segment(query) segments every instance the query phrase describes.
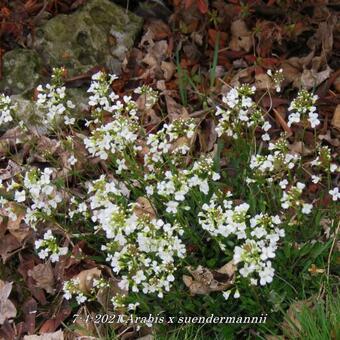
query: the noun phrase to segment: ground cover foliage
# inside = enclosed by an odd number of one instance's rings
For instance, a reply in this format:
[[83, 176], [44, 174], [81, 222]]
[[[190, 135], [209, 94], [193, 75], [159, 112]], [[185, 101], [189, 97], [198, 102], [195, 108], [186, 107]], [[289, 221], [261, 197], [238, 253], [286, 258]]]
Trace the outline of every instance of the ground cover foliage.
[[[196, 338], [337, 339], [339, 321], [338, 274], [340, 105], [339, 40], [338, 5], [329, 1], [174, 1], [169, 2], [121, 3], [145, 17], [144, 30], [124, 63], [122, 72], [118, 77], [99, 67], [77, 77], [69, 77], [65, 67], [45, 69], [49, 79], [31, 92], [35, 109], [24, 120], [18, 113], [18, 105], [10, 93], [0, 94], [0, 210], [0, 339], [43, 339], [71, 339], [84, 337], [102, 339], [129, 338], [191, 339]], [[4, 1], [1, 12], [1, 51], [25, 44], [44, 12], [54, 15], [72, 12], [87, 1], [55, 1], [42, 6], [33, 1], [19, 1], [15, 7]], [[112, 314], [140, 316], [178, 317], [183, 316], [268, 316], [264, 324], [192, 324], [107, 322]], [[79, 108], [70, 93], [73, 88], [83, 88], [88, 98], [85, 107]], [[21, 26], [10, 25], [13, 16], [21, 16]], [[107, 314], [107, 320], [95, 317]]]

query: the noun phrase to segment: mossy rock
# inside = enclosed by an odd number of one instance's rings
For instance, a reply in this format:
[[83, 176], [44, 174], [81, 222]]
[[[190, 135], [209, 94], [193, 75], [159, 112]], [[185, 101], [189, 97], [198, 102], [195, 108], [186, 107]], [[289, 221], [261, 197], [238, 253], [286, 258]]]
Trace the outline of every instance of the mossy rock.
[[83, 73], [96, 66], [104, 66], [108, 68], [110, 72], [119, 74], [121, 65], [128, 51], [133, 45], [135, 38], [142, 26], [142, 19], [134, 14], [114, 4], [107, 0], [90, 0], [82, 8], [71, 14], [67, 15], [62, 14], [53, 18], [36, 30], [36, 38], [34, 47], [41, 55], [47, 65], [52, 66], [65, 66], [71, 76]]
[[0, 84], [0, 92], [7, 92], [11, 94], [16, 94], [23, 93], [34, 88], [41, 80], [41, 74], [42, 62], [37, 52], [33, 50], [25, 49], [15, 49], [4, 54], [3, 59], [3, 75]]

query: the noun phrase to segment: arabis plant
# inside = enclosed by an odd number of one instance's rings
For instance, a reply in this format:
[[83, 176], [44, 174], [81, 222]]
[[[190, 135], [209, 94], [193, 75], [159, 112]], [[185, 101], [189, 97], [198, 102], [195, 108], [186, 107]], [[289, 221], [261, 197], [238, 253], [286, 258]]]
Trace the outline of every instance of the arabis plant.
[[[243, 287], [253, 285], [263, 286], [272, 282], [275, 272], [274, 259], [285, 234], [284, 227], [294, 215], [312, 215], [313, 204], [305, 202], [305, 187], [300, 173], [303, 156], [292, 152], [285, 136], [273, 140], [268, 133], [272, 127], [261, 108], [254, 100], [256, 88], [246, 84], [230, 89], [216, 109], [217, 135], [224, 137], [237, 146], [245, 139], [247, 151], [236, 160], [245, 167], [234, 177], [241, 181], [242, 193], [232, 189], [233, 195], [226, 190], [224, 180], [228, 180], [232, 187], [234, 178], [227, 179], [219, 163], [220, 151], [218, 147], [210, 154], [196, 155], [195, 150], [196, 137], [199, 132], [198, 119], [183, 117], [170, 121], [165, 120], [149, 131], [142, 126], [142, 114], [138, 108], [152, 109], [158, 101], [158, 92], [145, 85], [137, 89], [129, 96], [120, 96], [112, 90], [111, 84], [117, 77], [100, 71], [93, 75], [88, 91], [90, 111], [85, 125], [89, 129], [83, 139], [88, 158], [94, 163], [99, 161], [106, 174], [95, 175], [87, 172], [87, 166], [82, 170], [85, 176], [72, 177], [65, 188], [61, 189], [55, 174], [58, 169], [29, 167], [24, 175], [3, 183], [5, 195], [0, 202], [12, 220], [17, 218], [13, 202], [25, 211], [24, 221], [31, 227], [37, 229], [46, 221], [58, 224], [70, 240], [80, 238], [85, 239], [99, 253], [103, 255], [102, 262], [110, 265], [111, 273], [119, 279], [119, 287], [123, 293], [113, 297], [112, 302], [115, 307], [133, 310], [148, 296], [161, 298], [178, 284], [179, 271], [184, 270], [184, 263], [195, 264], [206, 249], [200, 249], [199, 256], [188, 254], [187, 246], [199, 240], [209, 244], [213, 243], [226, 261], [232, 261], [235, 268], [233, 298], [244, 295]], [[44, 112], [43, 123], [53, 127], [61, 121], [63, 125], [76, 125], [77, 118], [73, 114], [74, 105], [67, 98], [67, 91], [63, 81], [63, 69], [55, 69], [51, 84], [39, 86], [37, 104]], [[317, 97], [302, 89], [291, 104], [288, 125], [307, 120], [312, 128], [319, 125], [315, 105]], [[48, 230], [35, 244], [39, 257], [55, 262], [67, 254], [67, 248], [59, 246], [56, 237]], [[98, 289], [103, 288], [107, 281], [98, 281], [91, 293], [82, 291], [79, 279], [74, 277], [63, 284], [64, 296], [67, 300], [75, 297], [78, 304], [93, 300]], [[321, 146], [316, 159], [308, 162], [310, 168], [324, 171], [329, 175], [337, 170], [329, 149]], [[10, 120], [15, 110], [8, 97], [0, 96], [1, 124]], [[65, 157], [70, 168], [82, 161], [75, 159], [73, 147], [72, 154]], [[335, 202], [339, 198], [339, 190], [329, 186], [327, 191]], [[313, 171], [309, 175], [314, 183], [321, 183], [323, 178]], [[263, 131], [259, 149], [254, 137], [258, 129]], [[261, 184], [260, 192], [255, 193], [249, 183]], [[280, 73], [269, 74], [279, 85]], [[232, 291], [225, 291], [222, 296], [228, 297]]]

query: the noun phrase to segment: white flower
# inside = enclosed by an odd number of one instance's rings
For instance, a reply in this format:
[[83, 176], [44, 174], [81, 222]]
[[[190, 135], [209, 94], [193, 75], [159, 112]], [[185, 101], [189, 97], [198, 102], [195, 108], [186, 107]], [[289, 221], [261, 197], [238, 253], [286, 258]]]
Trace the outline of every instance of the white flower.
[[16, 201], [20, 203], [20, 202], [24, 202], [26, 199], [26, 194], [24, 190], [20, 191], [17, 190], [15, 193], [15, 199], [14, 197], [15, 201]]
[[306, 203], [304, 204], [303, 204], [302, 208], [301, 212], [302, 210], [302, 213], [307, 215], [311, 213], [313, 206], [314, 205]]
[[274, 274], [274, 270], [271, 265], [271, 262], [267, 262], [266, 266], [259, 272], [260, 280], [260, 285], [264, 285], [268, 283], [272, 282]]
[[179, 204], [178, 202], [174, 201], [170, 201], [166, 203], [166, 210], [168, 213], [172, 213], [176, 214], [177, 212], [177, 208]]
[[67, 116], [66, 117], [65, 115], [64, 120], [65, 125], [74, 125], [75, 123], [75, 118], [71, 118]]
[[338, 168], [337, 164], [332, 163], [331, 165], [330, 163], [330, 172], [332, 172], [332, 173], [336, 171]]
[[332, 196], [332, 200], [335, 201], [339, 200], [340, 198], [340, 194], [339, 189], [340, 188], [336, 187], [331, 190], [329, 190], [329, 194]]
[[288, 183], [287, 179], [283, 179], [285, 180], [282, 180], [279, 182], [279, 186], [283, 189], [287, 189], [286, 188], [288, 184]]
[[76, 164], [77, 162], [77, 158], [73, 155], [71, 155], [68, 159], [68, 163], [72, 166]]
[[264, 133], [266, 134], [263, 134], [261, 138], [262, 138], [263, 141], [269, 141], [270, 139], [270, 135], [268, 133]]
[[300, 182], [297, 182], [296, 187], [301, 191], [305, 188], [305, 184]]
[[84, 303], [87, 299], [88, 298], [84, 295], [82, 294], [84, 293], [80, 293], [76, 296], [76, 300], [78, 304], [80, 304]]
[[222, 294], [225, 299], [225, 300], [229, 300], [228, 299], [231, 293], [231, 290], [226, 291], [222, 292]]
[[273, 126], [267, 121], [264, 121], [266, 122], [262, 125], [262, 129], [266, 132]]
[[240, 297], [240, 294], [238, 289], [237, 289], [234, 294], [234, 298], [236, 298], [236, 299]]
[[316, 184], [321, 180], [321, 177], [319, 176], [312, 175], [311, 178], [312, 178], [312, 182]]

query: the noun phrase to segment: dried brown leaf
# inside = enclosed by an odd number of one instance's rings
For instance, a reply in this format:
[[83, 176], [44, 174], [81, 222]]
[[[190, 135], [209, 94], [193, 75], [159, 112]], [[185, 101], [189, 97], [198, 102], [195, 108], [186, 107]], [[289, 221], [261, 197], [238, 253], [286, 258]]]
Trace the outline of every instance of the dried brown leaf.
[[215, 129], [216, 125], [213, 119], [207, 119], [201, 124], [201, 128], [198, 133], [199, 141], [202, 153], [203, 152], [204, 153], [208, 152], [212, 150], [217, 139], [217, 134]]
[[183, 281], [190, 291], [191, 295], [202, 294], [209, 294], [210, 292], [221, 291], [225, 290], [234, 284], [234, 279], [235, 267], [232, 261], [231, 261], [226, 264], [217, 270], [211, 270], [205, 267], [199, 266], [195, 269], [188, 267], [188, 270], [192, 276], [183, 275]]
[[0, 281], [0, 325], [3, 325], [6, 319], [7, 320], [16, 317], [17, 311], [15, 306], [14, 305], [8, 298], [11, 292], [13, 283], [5, 282], [1, 280]]
[[64, 340], [64, 333], [60, 330], [52, 333], [47, 333], [40, 335], [28, 335], [24, 336], [23, 340]]
[[10, 202], [9, 205], [12, 211], [16, 214], [17, 218], [14, 222], [10, 217], [7, 224], [7, 229], [21, 244], [25, 239], [29, 238], [27, 237], [32, 234], [32, 230], [23, 220], [26, 214], [25, 210], [19, 205], [13, 202]]
[[264, 90], [270, 90], [275, 89], [275, 85], [271, 79], [267, 74], [264, 73], [260, 73], [255, 75], [255, 84], [257, 89]]
[[308, 155], [314, 152], [314, 151], [306, 147], [304, 143], [301, 141], [297, 141], [294, 143], [289, 145], [289, 150], [293, 152], [304, 156]]
[[28, 276], [30, 276], [35, 280], [36, 284], [36, 286], [40, 288], [45, 289], [46, 292], [50, 294], [54, 294], [55, 290], [54, 288], [55, 282], [53, 271], [52, 267], [50, 263], [45, 263], [43, 264], [39, 264], [32, 269], [33, 270], [28, 270]]
[[173, 76], [176, 70], [176, 65], [172, 62], [168, 62], [162, 61], [161, 64], [161, 68], [164, 74], [164, 77], [165, 81], [169, 81]]
[[17, 238], [10, 234], [6, 234], [5, 236], [0, 239], [0, 255], [2, 258], [3, 263], [4, 263], [8, 260], [7, 259], [11, 257], [14, 251], [21, 247], [21, 245]]
[[335, 109], [333, 117], [332, 122], [331, 122], [334, 127], [340, 130], [340, 105], [339, 103]]
[[148, 215], [152, 219], [156, 218], [156, 213], [154, 209], [149, 200], [145, 197], [140, 197], [136, 199], [136, 204], [133, 211], [139, 217], [143, 216], [144, 215]]
[[23, 139], [25, 135], [22, 131], [22, 129], [18, 126], [16, 127], [8, 130], [1, 136], [0, 141], [0, 156], [4, 155], [5, 154], [10, 151], [11, 148], [16, 146], [18, 144], [22, 143]]
[[329, 78], [330, 75], [332, 70], [328, 66], [325, 70], [318, 72], [313, 69], [310, 70], [306, 69], [302, 72], [299, 82], [296, 83], [296, 87], [299, 87], [299, 85], [307, 89], [312, 89], [310, 88], [316, 87]]
[[237, 51], [243, 50], [247, 52], [251, 50], [253, 44], [252, 42], [251, 31], [249, 31], [247, 27], [245, 22], [241, 19], [234, 21], [231, 25], [231, 31], [232, 37], [229, 45], [232, 50]]
[[90, 269], [81, 271], [79, 274], [74, 277], [74, 279], [79, 279], [79, 288], [82, 292], [86, 293], [90, 293], [90, 292], [93, 287], [93, 281], [94, 279], [98, 279], [101, 275], [101, 270], [95, 267], [95, 268]]
[[3, 180], [7, 180], [15, 176], [21, 172], [21, 168], [18, 164], [11, 160], [9, 160], [8, 163], [7, 167], [4, 169], [0, 169], [0, 179]]
[[282, 116], [282, 111], [279, 106], [276, 111], [276, 109], [273, 109], [273, 110], [275, 114], [276, 119], [279, 124], [284, 130], [287, 134], [288, 137], [293, 135], [293, 133], [291, 129], [288, 125], [285, 120]]
[[188, 119], [189, 117], [188, 111], [187, 111], [185, 107], [184, 107], [178, 103], [171, 97], [169, 95], [165, 95], [166, 104], [167, 108], [167, 112], [170, 122], [180, 118], [184, 119]]

